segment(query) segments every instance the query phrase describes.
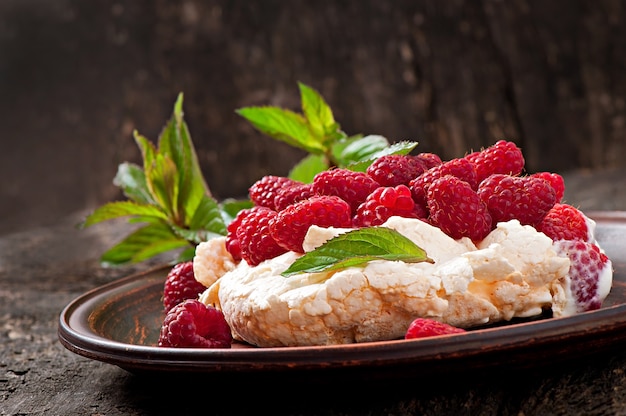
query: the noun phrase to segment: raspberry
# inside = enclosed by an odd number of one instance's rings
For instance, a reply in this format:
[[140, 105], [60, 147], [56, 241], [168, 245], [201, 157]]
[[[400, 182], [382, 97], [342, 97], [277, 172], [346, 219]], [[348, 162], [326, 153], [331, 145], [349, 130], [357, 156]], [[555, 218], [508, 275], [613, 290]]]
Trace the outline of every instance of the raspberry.
[[188, 299], [179, 304], [168, 312], [162, 324], [158, 343], [158, 347], [169, 347], [190, 348], [194, 347], [205, 348], [231, 348], [232, 334], [222, 312], [214, 307], [205, 305], [196, 299]]
[[401, 184], [408, 185], [409, 181], [422, 174], [426, 169], [426, 165], [419, 159], [412, 156], [400, 155], [392, 155], [379, 156], [367, 169], [367, 174], [375, 180], [382, 186], [393, 187]]
[[241, 223], [244, 218], [250, 213], [263, 207], [259, 206], [253, 206], [255, 207], [240, 210], [237, 214], [235, 218], [228, 224], [227, 228], [227, 232], [225, 244], [227, 251], [232, 255], [233, 259], [237, 261], [242, 259], [241, 252], [241, 247], [240, 242], [236, 234], [237, 230]]
[[314, 196], [313, 188], [313, 184], [301, 184], [283, 188], [277, 191], [274, 203], [276, 211], [280, 211], [284, 209], [288, 206], [298, 201], [310, 198], [310, 197]]
[[571, 205], [556, 203], [537, 226], [537, 230], [544, 233], [554, 241], [561, 240], [574, 240], [589, 241], [590, 234], [584, 214], [579, 210]]
[[560, 175], [556, 173], [546, 172], [538, 172], [529, 176], [538, 177], [547, 180], [551, 184], [555, 191], [556, 201], [557, 203], [561, 202], [564, 195], [565, 186], [564, 182], [564, 178]]
[[186, 299], [193, 299], [199, 297], [197, 296], [207, 288], [195, 279], [193, 267], [193, 261], [187, 261], [175, 265], [168, 273], [164, 286], [163, 304], [165, 312], [168, 312], [170, 309]]
[[383, 223], [392, 216], [399, 216], [409, 218], [423, 218], [427, 217], [427, 213], [420, 205], [416, 205], [412, 198], [410, 189], [405, 185], [399, 185], [395, 187], [380, 187], [370, 194], [364, 202], [359, 207], [356, 214], [353, 219], [353, 225], [357, 227], [363, 227], [376, 226]]
[[455, 239], [467, 237], [474, 241], [481, 241], [492, 229], [492, 219], [486, 205], [468, 183], [452, 175], [446, 175], [434, 181], [428, 189], [427, 202], [430, 213], [430, 222], [438, 227], [445, 233]]
[[275, 209], [274, 200], [278, 191], [283, 188], [300, 184], [302, 183], [286, 177], [267, 175], [255, 182], [249, 189], [249, 194], [250, 198], [257, 206], [261, 206], [273, 209]]
[[417, 204], [426, 206], [426, 194], [431, 183], [435, 180], [446, 175], [452, 175], [461, 179], [468, 183], [472, 189], [476, 189], [478, 183], [476, 179], [476, 172], [473, 164], [464, 158], [456, 158], [445, 162], [426, 171], [423, 174], [409, 182], [409, 187], [411, 190], [413, 198]]
[[236, 231], [236, 235], [240, 245], [242, 258], [251, 266], [255, 266], [265, 260], [270, 259], [282, 254], [287, 251], [283, 247], [279, 246], [270, 234], [270, 224], [277, 214], [274, 210], [264, 207], [257, 207], [257, 209], [251, 211], [245, 215]]
[[317, 225], [321, 227], [329, 227], [346, 228], [352, 226], [350, 205], [347, 202], [336, 196], [323, 195], [321, 196], [315, 196], [308, 199], [297, 202], [289, 206], [277, 214], [270, 227], [270, 231], [271, 235], [278, 245], [287, 250], [303, 253], [302, 243], [308, 230], [311, 225]]
[[464, 329], [460, 328], [432, 319], [422, 318], [417, 318], [410, 323], [405, 335], [405, 339], [410, 339], [421, 338], [442, 335], [461, 333], [468, 332]]
[[494, 174], [483, 181], [479, 186], [478, 193], [482, 200], [486, 203], [493, 220], [494, 226], [499, 222], [517, 219], [524, 225], [537, 226], [556, 202], [555, 190], [545, 179], [529, 176], [519, 177], [502, 174]]
[[364, 172], [357, 172], [342, 168], [335, 168], [337, 169], [325, 170], [315, 175], [313, 182], [313, 189], [315, 194], [324, 195], [334, 195], [339, 197], [350, 204], [352, 211], [355, 212], [359, 205], [364, 202], [368, 195], [381, 185]]
[[432, 153], [423, 152], [413, 156], [413, 157], [419, 160], [423, 163], [424, 163], [425, 167], [427, 170], [443, 163], [440, 157], [436, 154]]
[[606, 294], [602, 292], [607, 290], [599, 285], [600, 278], [606, 269], [613, 267], [610, 259], [601, 251], [597, 245], [582, 241], [570, 240], [560, 240], [554, 243], [555, 249], [559, 255], [566, 256], [570, 259], [570, 268], [568, 274], [570, 281], [570, 288], [575, 300], [576, 313], [599, 309]]
[[493, 145], [480, 151], [470, 153], [464, 157], [474, 164], [476, 168], [478, 184], [493, 174], [505, 174], [514, 176], [520, 174], [524, 167], [525, 161], [521, 151], [513, 142], [503, 140], [499, 140]]

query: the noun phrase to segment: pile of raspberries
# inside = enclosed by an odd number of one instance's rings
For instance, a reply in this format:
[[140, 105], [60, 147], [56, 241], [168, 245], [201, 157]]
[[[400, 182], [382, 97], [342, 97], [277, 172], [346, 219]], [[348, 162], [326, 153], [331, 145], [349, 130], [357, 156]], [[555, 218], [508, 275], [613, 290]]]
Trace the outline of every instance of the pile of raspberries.
[[525, 161], [521, 150], [511, 141], [501, 140], [489, 147], [445, 162], [434, 153], [422, 153], [415, 155], [388, 155], [380, 157], [363, 172], [352, 171], [344, 168], [335, 168], [318, 173], [311, 183], [302, 183], [286, 177], [269, 175], [260, 179], [249, 188], [249, 197], [255, 206], [241, 211], [227, 228], [226, 247], [235, 260], [243, 260], [253, 266], [288, 251], [303, 252], [302, 242], [310, 225], [341, 228], [357, 228], [381, 225], [391, 216], [421, 219], [439, 228], [454, 239], [467, 237], [476, 242], [482, 240], [499, 222], [517, 219], [524, 225], [530, 225], [554, 239], [565, 238], [564, 233], [579, 233], [582, 240], [586, 238], [586, 227], [582, 213], [575, 208], [561, 203], [564, 192], [564, 180], [559, 174], [547, 172], [523, 174]]

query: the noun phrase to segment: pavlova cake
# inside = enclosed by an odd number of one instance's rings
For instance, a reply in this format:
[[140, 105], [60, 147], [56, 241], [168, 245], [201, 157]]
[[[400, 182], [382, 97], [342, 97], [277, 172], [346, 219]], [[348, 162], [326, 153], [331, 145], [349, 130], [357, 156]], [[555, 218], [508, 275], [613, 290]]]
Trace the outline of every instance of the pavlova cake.
[[[242, 210], [228, 226], [228, 235], [198, 244], [192, 264], [194, 281], [203, 287], [198, 296], [186, 303], [202, 303], [222, 322], [221, 333], [227, 333], [221, 344], [208, 342], [207, 346], [228, 346], [231, 338], [258, 347], [326, 345], [388, 340], [424, 334], [408, 334], [410, 325], [417, 320], [429, 320], [453, 332], [518, 318], [541, 317], [562, 317], [599, 308], [612, 287], [612, 264], [595, 239], [595, 223], [581, 211], [563, 201], [564, 185], [561, 175], [545, 172], [525, 175], [522, 151], [512, 142], [502, 140], [487, 148], [447, 162], [432, 154], [381, 156], [362, 173], [339, 168], [322, 171], [308, 184], [277, 176], [264, 177], [249, 188], [253, 207]], [[172, 324], [185, 313], [184, 302], [172, 309], [162, 328], [160, 346], [184, 346], [189, 334]]]

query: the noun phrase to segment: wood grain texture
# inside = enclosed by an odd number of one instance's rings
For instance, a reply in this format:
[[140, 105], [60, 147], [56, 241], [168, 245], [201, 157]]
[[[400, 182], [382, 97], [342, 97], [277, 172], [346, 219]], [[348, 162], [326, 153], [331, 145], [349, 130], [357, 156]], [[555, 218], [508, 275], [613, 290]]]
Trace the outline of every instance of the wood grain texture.
[[154, 141], [169, 116], [178, 92], [185, 92], [185, 112], [207, 181], [216, 197], [244, 196], [252, 183], [264, 174], [285, 174], [303, 153], [259, 134], [233, 111], [243, 106], [269, 104], [299, 110], [298, 80], [318, 89], [334, 109], [336, 118], [347, 133], [381, 134], [392, 140], [418, 140], [418, 151], [433, 151], [448, 159], [491, 144], [498, 138], [512, 139], [524, 149], [528, 171], [588, 169], [623, 167], [625, 150], [626, 44], [625, 5], [617, 0], [585, 1], [494, 0], [472, 1], [344, 1], [294, 2], [237, 0], [135, 1], [131, 2], [62, 0], [53, 2], [8, 0], [0, 3], [0, 123], [3, 127], [0, 199], [0, 216], [10, 218], [0, 232], [53, 223], [59, 217], [121, 196], [112, 181], [120, 162], [141, 160], [131, 134], [134, 128]]

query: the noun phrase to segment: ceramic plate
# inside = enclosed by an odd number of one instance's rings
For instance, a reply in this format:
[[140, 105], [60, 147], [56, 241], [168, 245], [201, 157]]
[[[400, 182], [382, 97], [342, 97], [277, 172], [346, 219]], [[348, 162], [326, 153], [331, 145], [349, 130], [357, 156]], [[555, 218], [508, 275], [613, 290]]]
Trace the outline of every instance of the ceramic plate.
[[268, 348], [256, 348], [237, 343], [230, 349], [180, 349], [155, 347], [163, 316], [161, 299], [163, 286], [169, 267], [154, 269], [127, 277], [85, 293], [65, 307], [60, 316], [58, 333], [60, 341], [70, 351], [88, 358], [113, 364], [132, 372], [194, 372], [227, 374], [242, 373], [283, 373], [292, 374], [303, 371], [309, 374], [324, 372], [326, 378], [330, 372], [338, 375], [366, 373], [370, 377], [396, 377], [417, 372], [422, 375], [434, 372], [482, 369], [489, 367], [529, 367], [606, 350], [626, 343], [626, 212], [595, 212], [587, 214], [597, 222], [597, 240], [614, 263], [614, 287], [601, 309], [566, 318], [548, 318], [513, 322], [509, 324], [472, 330], [462, 334], [421, 339], [329, 346]]

